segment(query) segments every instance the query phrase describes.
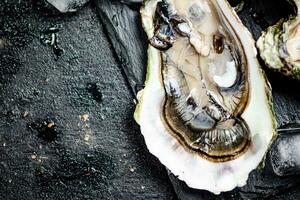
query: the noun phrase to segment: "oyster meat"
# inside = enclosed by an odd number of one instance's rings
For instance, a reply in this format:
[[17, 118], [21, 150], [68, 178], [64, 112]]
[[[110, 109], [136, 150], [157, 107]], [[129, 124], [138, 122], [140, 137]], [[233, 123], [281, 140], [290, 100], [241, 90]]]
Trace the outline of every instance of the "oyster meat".
[[283, 74], [294, 78], [300, 80], [300, 0], [294, 0], [292, 1], [297, 9], [297, 15], [293, 17], [287, 21], [281, 20], [276, 24], [268, 28], [267, 31], [262, 34], [257, 43], [261, 57], [270, 68]]
[[204, 189], [217, 194], [223, 191], [229, 191], [236, 187], [245, 185], [250, 172], [260, 164], [276, 132], [269, 87], [264, 75], [256, 59], [256, 51], [253, 40], [249, 32], [242, 24], [234, 11], [225, 0], [149, 0], [144, 2], [141, 12], [143, 25], [149, 39], [147, 76], [144, 89], [138, 95], [139, 103], [136, 108], [135, 119], [139, 123], [148, 148], [156, 157], [180, 179], [186, 182], [188, 186], [198, 189]]

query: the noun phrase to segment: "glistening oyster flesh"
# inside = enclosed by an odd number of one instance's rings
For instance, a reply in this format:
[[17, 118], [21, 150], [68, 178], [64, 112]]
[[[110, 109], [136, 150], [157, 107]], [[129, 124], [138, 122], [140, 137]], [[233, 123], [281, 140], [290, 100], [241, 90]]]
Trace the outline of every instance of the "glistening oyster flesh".
[[261, 57], [270, 68], [283, 74], [294, 78], [300, 80], [300, 0], [294, 0], [293, 2], [297, 9], [297, 15], [291, 19], [285, 22], [281, 20], [273, 26], [269, 27], [267, 31], [262, 34], [257, 43]]
[[149, 0], [144, 2], [141, 12], [144, 28], [147, 33], [150, 44], [148, 51], [148, 70], [145, 88], [139, 94], [139, 102], [135, 114], [135, 118], [140, 125], [148, 148], [156, 157], [180, 179], [186, 182], [190, 187], [208, 190], [217, 194], [223, 191], [229, 191], [236, 187], [245, 185], [249, 173], [260, 164], [274, 136], [275, 130], [275, 124], [268, 85], [263, 73], [256, 59], [256, 51], [253, 40], [231, 7], [223, 0]]

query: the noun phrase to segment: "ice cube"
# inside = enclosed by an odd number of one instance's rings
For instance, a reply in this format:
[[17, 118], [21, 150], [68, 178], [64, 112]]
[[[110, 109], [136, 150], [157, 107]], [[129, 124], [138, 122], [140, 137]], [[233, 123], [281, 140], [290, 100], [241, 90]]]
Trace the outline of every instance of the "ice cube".
[[89, 1], [90, 0], [46, 0], [60, 11], [64, 13], [69, 12], [74, 12], [79, 8], [83, 6], [83, 5]]
[[288, 134], [283, 136], [279, 136], [279, 137], [274, 144], [272, 149], [270, 153], [271, 164], [274, 172], [279, 176], [291, 175], [295, 175], [300, 173], [300, 133], [295, 133], [297, 134]]

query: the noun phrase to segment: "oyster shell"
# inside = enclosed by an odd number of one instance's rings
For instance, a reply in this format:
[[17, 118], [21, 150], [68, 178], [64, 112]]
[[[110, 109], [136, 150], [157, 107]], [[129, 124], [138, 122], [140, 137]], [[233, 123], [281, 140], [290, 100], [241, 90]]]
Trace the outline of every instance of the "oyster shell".
[[276, 24], [268, 28], [266, 32], [263, 33], [257, 42], [261, 58], [264, 60], [267, 66], [276, 71], [278, 71], [285, 75], [292, 77], [299, 80], [300, 78], [300, 0], [295, 0], [291, 2], [297, 7], [297, 15], [287, 21], [281, 20]]
[[270, 90], [264, 75], [256, 59], [256, 51], [252, 37], [227, 2], [223, 0], [162, 0], [149, 0], [144, 2], [141, 12], [143, 25], [149, 39], [147, 76], [144, 89], [138, 95], [139, 103], [136, 108], [135, 119], [139, 123], [148, 148], [156, 157], [180, 179], [186, 182], [189, 187], [200, 189], [204, 189], [217, 194], [223, 191], [229, 191], [236, 187], [245, 185], [250, 171], [256, 168], [262, 160], [275, 134], [275, 124], [270, 97]]

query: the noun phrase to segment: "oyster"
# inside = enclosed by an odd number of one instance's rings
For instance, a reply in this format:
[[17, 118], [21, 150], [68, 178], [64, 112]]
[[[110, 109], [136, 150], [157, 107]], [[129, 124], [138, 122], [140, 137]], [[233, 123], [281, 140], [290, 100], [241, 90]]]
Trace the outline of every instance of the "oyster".
[[242, 24], [233, 10], [225, 0], [149, 0], [144, 2], [141, 12], [143, 25], [149, 39], [147, 76], [144, 89], [138, 93], [139, 103], [136, 108], [135, 119], [139, 123], [148, 148], [156, 157], [180, 179], [186, 182], [189, 187], [200, 189], [204, 189], [217, 194], [223, 191], [229, 191], [236, 187], [245, 185], [250, 171], [256, 168], [262, 160], [276, 132], [269, 87], [256, 58], [256, 50], [250, 34]]
[[268, 28], [267, 31], [262, 34], [257, 43], [259, 50], [261, 58], [265, 61], [266, 65], [272, 69], [299, 80], [300, 78], [300, 0], [294, 0], [293, 2], [297, 8], [297, 15], [289, 20], [285, 22], [281, 20], [275, 25]]

